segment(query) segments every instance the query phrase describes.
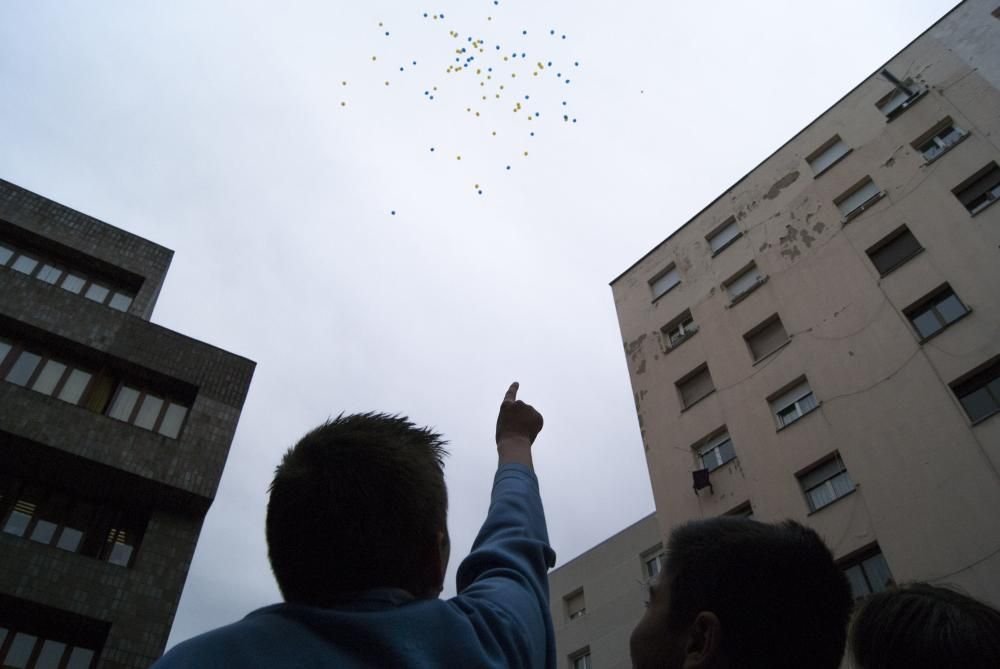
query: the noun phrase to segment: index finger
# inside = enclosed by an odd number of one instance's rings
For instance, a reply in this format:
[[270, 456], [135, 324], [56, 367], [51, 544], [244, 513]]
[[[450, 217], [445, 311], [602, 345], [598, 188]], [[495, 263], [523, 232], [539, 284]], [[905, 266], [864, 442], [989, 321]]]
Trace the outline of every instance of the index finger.
[[516, 395], [519, 387], [519, 383], [515, 381], [510, 386], [506, 392], [504, 397], [503, 402], [514, 402], [516, 399]]

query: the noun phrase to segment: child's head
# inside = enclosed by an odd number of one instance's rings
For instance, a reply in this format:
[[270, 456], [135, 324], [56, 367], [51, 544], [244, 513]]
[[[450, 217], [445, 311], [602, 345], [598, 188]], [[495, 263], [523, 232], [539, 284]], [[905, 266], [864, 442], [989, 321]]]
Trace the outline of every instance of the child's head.
[[632, 660], [635, 667], [687, 667], [800, 668], [835, 669], [842, 659], [846, 638], [846, 628], [852, 601], [847, 579], [816, 532], [790, 520], [776, 525], [735, 517], [719, 517], [686, 523], [673, 530], [668, 543], [665, 567], [652, 585], [649, 608], [631, 637]]
[[850, 644], [855, 666], [861, 669], [918, 669], [934, 667], [960, 667], [964, 669], [994, 669], [1000, 666], [1000, 612], [981, 602], [952, 590], [923, 583], [914, 583], [872, 595], [861, 603], [851, 623]]
[[447, 562], [447, 494], [443, 474], [444, 442], [441, 436], [425, 428], [418, 428], [405, 417], [368, 413], [336, 417], [311, 431], [285, 454], [271, 483], [266, 522], [266, 536], [272, 569], [285, 601], [324, 607], [353, 592], [380, 587], [405, 589], [418, 597], [438, 594]]

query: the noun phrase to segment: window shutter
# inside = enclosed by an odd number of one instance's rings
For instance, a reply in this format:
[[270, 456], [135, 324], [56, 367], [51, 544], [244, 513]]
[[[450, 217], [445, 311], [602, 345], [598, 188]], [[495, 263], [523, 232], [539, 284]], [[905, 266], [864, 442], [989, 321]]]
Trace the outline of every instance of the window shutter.
[[811, 392], [810, 386], [807, 381], [803, 381], [802, 383], [798, 384], [790, 390], [773, 400], [771, 403], [775, 411], [779, 411], [787, 407], [805, 395]]
[[880, 192], [877, 186], [869, 179], [857, 189], [843, 197], [836, 203], [842, 215], [847, 216], [855, 210], [874, 197]]
[[839, 136], [835, 136], [830, 144], [825, 148], [807, 159], [815, 174], [821, 173], [850, 151], [849, 147]]
[[908, 229], [905, 230], [887, 243], [870, 254], [871, 260], [881, 274], [885, 274], [890, 270], [900, 265], [907, 259], [923, 248]]
[[717, 252], [733, 240], [740, 236], [741, 232], [735, 220], [732, 221], [711, 235], [708, 240], [713, 253]]
[[714, 389], [714, 385], [707, 367], [705, 367], [679, 385], [684, 406], [687, 407], [708, 394]]
[[779, 318], [775, 318], [774, 320], [753, 334], [747, 339], [754, 359], [757, 360], [774, 351], [788, 340], [788, 336]]
[[727, 290], [732, 298], [737, 297], [748, 290], [764, 277], [758, 268], [754, 265], [746, 271], [735, 278], [726, 285]]
[[652, 281], [651, 286], [654, 298], [664, 294], [680, 282], [679, 274], [676, 268], [673, 267]]

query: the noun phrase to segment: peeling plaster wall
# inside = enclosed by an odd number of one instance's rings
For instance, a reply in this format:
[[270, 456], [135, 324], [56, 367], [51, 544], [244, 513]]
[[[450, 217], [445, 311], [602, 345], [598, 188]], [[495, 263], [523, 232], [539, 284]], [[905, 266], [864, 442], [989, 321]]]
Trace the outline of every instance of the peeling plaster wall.
[[[874, 105], [892, 86], [874, 74], [611, 284], [662, 533], [686, 519], [722, 514], [749, 500], [758, 519], [798, 518], [820, 531], [840, 558], [877, 540], [897, 580], [922, 579], [955, 584], [1000, 605], [1000, 414], [972, 427], [947, 384], [1000, 353], [1000, 204], [971, 217], [951, 191], [990, 161], [1000, 162], [1000, 21], [990, 15], [996, 3], [968, 0], [885, 65], [900, 79], [913, 78], [927, 93], [890, 122]], [[810, 515], [794, 473], [838, 449], [858, 490]], [[902, 310], [946, 282], [973, 311], [926, 343], [921, 343]], [[692, 446], [725, 424], [739, 458], [712, 473], [713, 492], [692, 493], [690, 470], [697, 468]], [[821, 405], [819, 409], [779, 432], [766, 399], [804, 373]], [[925, 250], [882, 278], [864, 252], [905, 223]], [[971, 135], [929, 165], [911, 143], [948, 116]], [[742, 335], [778, 313], [791, 342], [755, 365]], [[707, 361], [717, 391], [685, 410], [674, 382]], [[885, 196], [846, 222], [834, 201], [868, 175]], [[838, 134], [852, 151], [817, 177], [804, 158]], [[753, 261], [768, 280], [733, 305], [723, 284]], [[688, 308], [699, 331], [671, 351], [660, 329]], [[735, 217], [743, 235], [713, 258], [705, 236], [730, 217]], [[682, 282], [654, 302], [647, 282], [674, 262]]]

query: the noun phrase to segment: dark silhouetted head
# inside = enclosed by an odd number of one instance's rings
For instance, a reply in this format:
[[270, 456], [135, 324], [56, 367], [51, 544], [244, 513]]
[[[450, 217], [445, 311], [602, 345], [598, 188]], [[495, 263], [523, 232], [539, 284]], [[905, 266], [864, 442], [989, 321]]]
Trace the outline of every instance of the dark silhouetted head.
[[831, 553], [814, 531], [792, 521], [769, 525], [744, 518], [720, 517], [683, 524], [673, 531], [668, 543], [665, 569], [651, 586], [649, 611], [631, 635], [632, 662], [638, 669], [723, 668], [760, 669], [836, 669], [842, 659], [852, 598], [846, 577], [834, 562]]
[[946, 588], [919, 582], [871, 595], [859, 605], [850, 627], [850, 645], [855, 664], [860, 669], [916, 669], [948, 667], [967, 669], [995, 669], [1000, 666], [1000, 611], [970, 597]]
[[443, 472], [444, 442], [441, 436], [425, 428], [418, 428], [405, 417], [369, 413], [339, 416], [310, 431], [284, 455], [271, 484], [265, 524], [270, 563], [285, 601], [325, 607], [349, 594], [373, 588], [401, 588], [418, 597], [436, 596], [440, 591], [448, 556], [447, 495]]

